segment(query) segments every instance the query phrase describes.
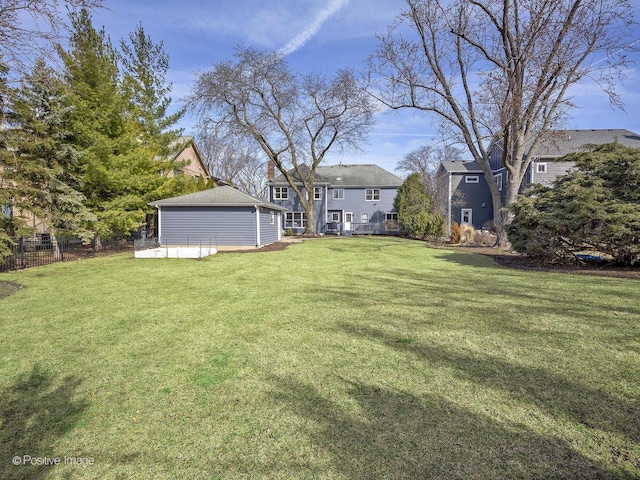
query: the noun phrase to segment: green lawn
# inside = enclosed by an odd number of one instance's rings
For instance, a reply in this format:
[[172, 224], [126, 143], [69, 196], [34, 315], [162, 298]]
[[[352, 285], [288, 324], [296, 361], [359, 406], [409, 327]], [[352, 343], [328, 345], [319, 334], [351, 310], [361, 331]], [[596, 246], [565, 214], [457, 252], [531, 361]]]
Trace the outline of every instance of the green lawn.
[[[131, 254], [46, 266], [0, 276], [0, 280], [24, 286], [0, 301], [0, 478], [192, 479], [235, 478], [409, 479], [640, 478], [640, 285], [639, 281], [510, 270], [497, 266], [487, 257], [429, 248], [418, 242], [389, 238], [334, 238], [307, 241], [276, 252], [221, 254], [202, 260], [135, 260]], [[92, 458], [93, 465], [12, 465], [13, 456], [40, 458]]]

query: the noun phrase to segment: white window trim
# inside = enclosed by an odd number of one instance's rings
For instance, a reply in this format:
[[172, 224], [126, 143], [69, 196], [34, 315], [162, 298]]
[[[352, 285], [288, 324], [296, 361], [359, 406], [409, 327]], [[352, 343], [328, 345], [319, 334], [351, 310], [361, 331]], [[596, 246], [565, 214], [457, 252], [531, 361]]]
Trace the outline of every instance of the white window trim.
[[[306, 212], [302, 211], [295, 211], [293, 212], [286, 212], [285, 217], [285, 228], [306, 228], [307, 220], [306, 216]], [[296, 220], [296, 216], [299, 216], [300, 224], [302, 226], [295, 226]], [[289, 220], [288, 216], [291, 216], [291, 219]]]
[[287, 187], [279, 187], [275, 186], [277, 187], [273, 187], [273, 196], [274, 200], [287, 200], [289, 197], [289, 188]]
[[[339, 188], [337, 189], [333, 189], [333, 193], [332, 196], [333, 200], [344, 200], [345, 196], [344, 193], [344, 189]], [[337, 196], [335, 195], [339, 192], [341, 192], [341, 196]]]
[[545, 162], [536, 162], [536, 173], [547, 173], [547, 163]]
[[361, 223], [369, 223], [369, 214], [367, 213], [361, 213]]
[[475, 184], [479, 183], [479, 176], [477, 175], [471, 175], [473, 176], [466, 175], [465, 178], [465, 183]]
[[[472, 209], [470, 208], [465, 208], [461, 209], [461, 214], [460, 219], [462, 224], [466, 224], [473, 225], [473, 216]], [[469, 220], [468, 222], [464, 222], [465, 212], [468, 212]]]
[[499, 174], [495, 174], [495, 179], [499, 190], [502, 191], [503, 187], [503, 178], [502, 173], [497, 173]]
[[[376, 188], [368, 188], [370, 189], [365, 189], [365, 201], [380, 201], [380, 189]], [[370, 191], [371, 195], [368, 195]], [[367, 197], [371, 196], [371, 198]]]
[[321, 200], [322, 198], [322, 187], [314, 187], [314, 200]]

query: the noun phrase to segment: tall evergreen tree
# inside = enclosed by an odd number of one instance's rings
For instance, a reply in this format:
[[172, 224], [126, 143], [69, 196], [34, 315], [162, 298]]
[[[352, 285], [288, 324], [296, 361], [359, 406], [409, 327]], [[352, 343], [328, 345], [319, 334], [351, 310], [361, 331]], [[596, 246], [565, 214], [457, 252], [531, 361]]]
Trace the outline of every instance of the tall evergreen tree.
[[75, 135], [75, 144], [82, 154], [83, 191], [87, 198], [87, 206], [95, 213], [97, 220], [92, 227], [100, 236], [127, 235], [143, 225], [149, 211], [148, 202], [161, 197], [160, 192], [170, 195], [181, 193], [188, 182], [182, 178], [170, 180], [166, 174], [177, 167], [166, 155], [170, 142], [176, 138], [177, 132], [165, 134], [164, 129], [177, 119], [164, 116], [167, 107], [166, 90], [161, 87], [166, 60], [161, 50], [157, 50], [140, 29], [129, 52], [135, 57], [127, 60], [124, 75], [120, 70], [118, 60], [126, 57], [116, 52], [104, 30], [98, 31], [93, 27], [91, 17], [85, 9], [71, 15], [72, 35], [70, 51], [59, 50], [65, 65], [65, 80], [69, 89], [69, 99], [73, 109], [71, 125]]
[[181, 130], [173, 128], [178, 121], [183, 117], [185, 112], [184, 108], [173, 114], [168, 113], [172, 100], [170, 96], [172, 86], [166, 82], [166, 76], [169, 66], [169, 56], [163, 49], [163, 43], [155, 44], [151, 38], [145, 34], [143, 27], [139, 25], [129, 36], [129, 42], [121, 39], [121, 62], [123, 74], [123, 87], [129, 101], [131, 111], [140, 124], [142, 141], [156, 144], [161, 150], [161, 154], [168, 154], [170, 145], [176, 141], [181, 134]]
[[10, 184], [7, 174], [7, 167], [11, 162], [11, 154], [8, 148], [6, 136], [6, 115], [8, 108], [8, 87], [6, 77], [8, 69], [0, 56], [0, 263], [4, 257], [10, 253], [9, 247], [11, 244], [9, 233], [11, 226], [11, 196], [9, 188]]
[[91, 17], [85, 9], [70, 14], [72, 32], [70, 51], [58, 50], [65, 66], [64, 77], [68, 90], [67, 100], [69, 105], [73, 107], [69, 125], [74, 134], [73, 143], [81, 153], [83, 184], [83, 191], [87, 197], [86, 205], [95, 213], [97, 220], [91, 227], [97, 232], [104, 236], [112, 233], [114, 227], [109, 219], [105, 203], [118, 196], [118, 157], [128, 150], [123, 137], [126, 131], [125, 110], [126, 104], [118, 86], [118, 71], [115, 51], [104, 30], [98, 31], [93, 27]]
[[6, 175], [11, 184], [12, 196], [12, 206], [24, 216], [28, 214], [44, 223], [54, 240], [58, 229], [63, 228], [80, 234], [82, 223], [92, 218], [83, 203], [85, 198], [80, 191], [78, 153], [71, 145], [67, 122], [71, 109], [65, 105], [60, 84], [52, 69], [48, 67], [43, 59], [38, 59], [31, 73], [24, 77], [21, 87], [17, 89], [11, 99], [6, 135], [14, 160]]

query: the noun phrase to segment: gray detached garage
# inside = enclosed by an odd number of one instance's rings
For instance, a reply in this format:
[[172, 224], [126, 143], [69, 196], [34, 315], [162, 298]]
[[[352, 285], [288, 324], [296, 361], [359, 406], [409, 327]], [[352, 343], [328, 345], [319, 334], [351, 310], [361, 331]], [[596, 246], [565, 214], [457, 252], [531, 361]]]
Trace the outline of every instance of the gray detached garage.
[[261, 247], [281, 240], [282, 212], [284, 208], [240, 191], [230, 186], [220, 186], [215, 188], [149, 203], [158, 209], [158, 231], [159, 241], [162, 246], [187, 246], [210, 245], [220, 250]]

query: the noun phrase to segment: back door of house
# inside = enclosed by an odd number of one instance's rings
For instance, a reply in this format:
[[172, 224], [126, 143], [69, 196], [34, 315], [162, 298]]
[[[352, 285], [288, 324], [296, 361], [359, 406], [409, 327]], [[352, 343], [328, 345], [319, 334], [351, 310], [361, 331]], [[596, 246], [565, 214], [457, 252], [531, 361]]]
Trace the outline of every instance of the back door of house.
[[351, 224], [353, 220], [353, 213], [351, 212], [345, 212], [344, 217], [344, 230], [346, 231], [350, 231], [351, 229]]

